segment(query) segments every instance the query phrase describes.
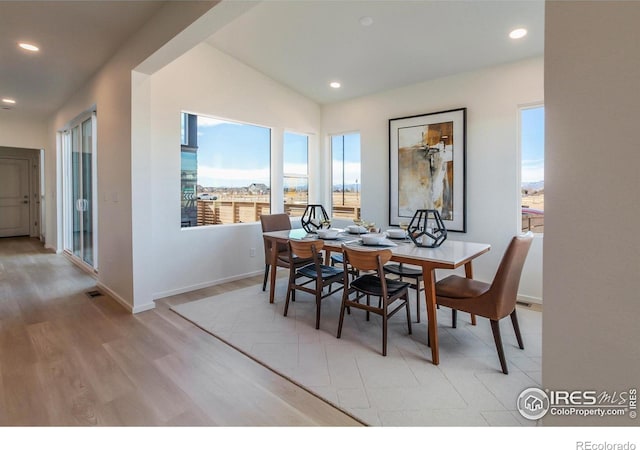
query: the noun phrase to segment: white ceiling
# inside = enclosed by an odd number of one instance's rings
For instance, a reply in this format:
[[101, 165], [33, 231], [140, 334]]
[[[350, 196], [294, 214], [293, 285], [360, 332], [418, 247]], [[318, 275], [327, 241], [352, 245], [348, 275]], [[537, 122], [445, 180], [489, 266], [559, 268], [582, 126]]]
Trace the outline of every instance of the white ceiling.
[[[209, 43], [263, 73], [320, 103], [334, 102], [425, 80], [543, 54], [544, 2], [523, 0], [488, 1], [374, 0], [341, 1], [323, 0], [265, 0], [207, 39]], [[48, 116], [54, 112], [108, 60], [123, 43], [163, 5], [166, 1], [6, 1], [0, 0], [0, 98], [9, 97], [17, 101], [16, 106], [1, 104], [0, 119], [6, 114]], [[530, 33], [519, 42], [507, 38], [508, 31], [518, 26], [526, 26]], [[23, 40], [38, 44], [42, 48], [38, 54], [29, 54], [17, 48], [17, 42]], [[336, 91], [327, 86], [331, 80], [339, 80], [344, 87]], [[361, 17], [371, 17], [374, 23], [367, 28], [360, 24]]]
[[[544, 28], [544, 1], [504, 0], [500, 1], [366, 0], [341, 1], [319, 0], [266, 0], [208, 38], [208, 43], [259, 71], [320, 103], [327, 103], [347, 99], [443, 76], [542, 55]], [[517, 27], [525, 27], [530, 31], [525, 38], [515, 41], [508, 38], [508, 32]], [[343, 87], [337, 91], [328, 87], [331, 80], [339, 80]], [[371, 17], [374, 23], [367, 27], [359, 24], [362, 17]]]
[[[10, 107], [12, 111], [0, 110], [0, 118], [7, 114], [47, 116], [54, 112], [108, 60], [123, 43], [166, 2], [158, 1], [0, 1], [0, 98], [8, 97], [17, 100], [14, 106], [0, 103], [0, 107]], [[38, 54], [31, 54], [17, 48], [18, 41], [32, 42], [42, 48]]]

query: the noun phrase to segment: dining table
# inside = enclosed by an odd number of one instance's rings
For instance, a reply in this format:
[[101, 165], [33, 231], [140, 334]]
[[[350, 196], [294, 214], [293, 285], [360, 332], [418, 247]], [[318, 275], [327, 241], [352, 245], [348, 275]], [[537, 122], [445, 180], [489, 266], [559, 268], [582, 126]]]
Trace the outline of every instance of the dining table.
[[[440, 246], [433, 248], [418, 246], [408, 239], [389, 239], [387, 244], [372, 246], [365, 246], [359, 236], [344, 232], [334, 239], [324, 239], [325, 261], [329, 264], [331, 252], [342, 252], [343, 245], [358, 246], [371, 249], [388, 248], [392, 251], [391, 261], [418, 266], [422, 267], [425, 297], [428, 320], [428, 340], [431, 350], [431, 360], [434, 365], [439, 365], [438, 328], [436, 314], [436, 269], [454, 269], [464, 266], [466, 278], [473, 278], [472, 260], [491, 250], [489, 244], [446, 239]], [[269, 302], [273, 304], [275, 295], [277, 247], [276, 243], [286, 243], [291, 239], [319, 239], [316, 234], [309, 233], [303, 229], [293, 229], [280, 231], [264, 232], [263, 237], [272, 242], [270, 260], [271, 267], [270, 276]]]

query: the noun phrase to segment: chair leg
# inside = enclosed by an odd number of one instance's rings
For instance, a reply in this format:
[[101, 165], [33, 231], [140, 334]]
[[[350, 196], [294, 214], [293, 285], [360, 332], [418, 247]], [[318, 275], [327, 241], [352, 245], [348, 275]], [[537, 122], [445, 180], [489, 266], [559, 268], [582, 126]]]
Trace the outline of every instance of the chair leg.
[[504, 352], [500, 333], [499, 322], [494, 320], [490, 320], [492, 330], [496, 347], [498, 354], [503, 374], [508, 374], [508, 371]]
[[416, 322], [420, 324], [420, 291], [419, 280], [416, 280], [417, 284], [416, 285], [416, 314], [417, 318]]
[[317, 292], [316, 293], [316, 324], [315, 329], [319, 329], [320, 318], [321, 310], [321, 302], [322, 288]]
[[262, 289], [263, 293], [266, 289], [266, 286], [268, 278], [270, 266], [270, 264], [266, 264], [265, 266], [265, 270], [263, 284]]
[[452, 328], [457, 328], [457, 310], [453, 309], [452, 310]]
[[408, 291], [407, 291], [405, 299], [406, 303], [405, 304], [407, 316], [408, 334], [411, 335], [412, 333], [411, 320], [410, 313], [410, 309], [409, 296]]
[[388, 324], [387, 309], [386, 302], [385, 302], [383, 314], [383, 335], [382, 337], [383, 341], [382, 345], [383, 343], [382, 355], [385, 356], [387, 355], [387, 340]]
[[476, 315], [474, 314], [469, 315], [471, 316], [471, 323], [474, 327], [476, 324]]
[[[370, 319], [370, 313], [367, 309], [366, 314], [366, 321], [369, 321]], [[367, 300], [367, 306], [370, 306], [370, 296], [368, 295], [366, 296]]]
[[292, 290], [290, 286], [288, 286], [287, 291], [286, 300], [285, 304], [284, 311], [283, 315], [286, 317], [287, 316], [289, 303], [292, 292]]
[[515, 308], [511, 315], [510, 315], [517, 341], [520, 349], [524, 349], [523, 341], [522, 338], [521, 334], [517, 317], [516, 311]]
[[338, 340], [341, 336], [341, 332], [343, 324], [344, 317], [344, 313], [346, 308], [345, 303], [345, 297], [346, 293], [343, 293], [343, 294], [340, 313], [337, 335]]
[[288, 312], [288, 308], [290, 299], [292, 297], [295, 302], [295, 288], [292, 289], [293, 284], [294, 286], [295, 280], [295, 272], [294, 274], [295, 269], [292, 268], [290, 271], [289, 282], [287, 288], [286, 303], [285, 301], [284, 314], [282, 314], [286, 317]]

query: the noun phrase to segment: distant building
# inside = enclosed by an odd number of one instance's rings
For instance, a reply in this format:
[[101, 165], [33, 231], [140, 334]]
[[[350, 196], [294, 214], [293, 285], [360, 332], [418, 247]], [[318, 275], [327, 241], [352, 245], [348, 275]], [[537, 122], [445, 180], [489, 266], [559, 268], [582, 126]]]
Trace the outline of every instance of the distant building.
[[247, 188], [250, 194], [264, 194], [268, 192], [269, 191], [269, 187], [262, 183], [253, 183]]

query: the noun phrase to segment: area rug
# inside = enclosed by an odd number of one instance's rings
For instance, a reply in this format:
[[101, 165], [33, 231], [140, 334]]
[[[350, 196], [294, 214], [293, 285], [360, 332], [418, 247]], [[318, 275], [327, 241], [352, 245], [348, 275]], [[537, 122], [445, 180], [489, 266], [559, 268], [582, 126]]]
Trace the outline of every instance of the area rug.
[[387, 357], [382, 356], [382, 330], [380, 318], [374, 315], [366, 322], [364, 311], [354, 311], [345, 317], [341, 339], [336, 338], [341, 298], [339, 293], [323, 300], [320, 329], [315, 330], [315, 302], [313, 296], [298, 292], [296, 302], [291, 302], [287, 317], [283, 316], [286, 280], [280, 279], [276, 287], [274, 304], [268, 303], [268, 294], [258, 285], [172, 307], [174, 311], [199, 327], [260, 363], [366, 424], [374, 426], [523, 426], [537, 424], [522, 417], [516, 410], [516, 399], [525, 388], [540, 386], [541, 342], [541, 312], [518, 308], [525, 346], [525, 351], [517, 348], [510, 321], [503, 321], [501, 327], [510, 374], [502, 374], [488, 321], [479, 318], [477, 326], [471, 326], [465, 314], [459, 314], [457, 329], [450, 328], [450, 311], [444, 308], [438, 310], [440, 350], [440, 363], [437, 367], [430, 362], [431, 355], [426, 343], [427, 336], [426, 313], [422, 304], [421, 324], [415, 322], [415, 292], [411, 291], [412, 335], [408, 335], [405, 314], [400, 312], [390, 320]]

